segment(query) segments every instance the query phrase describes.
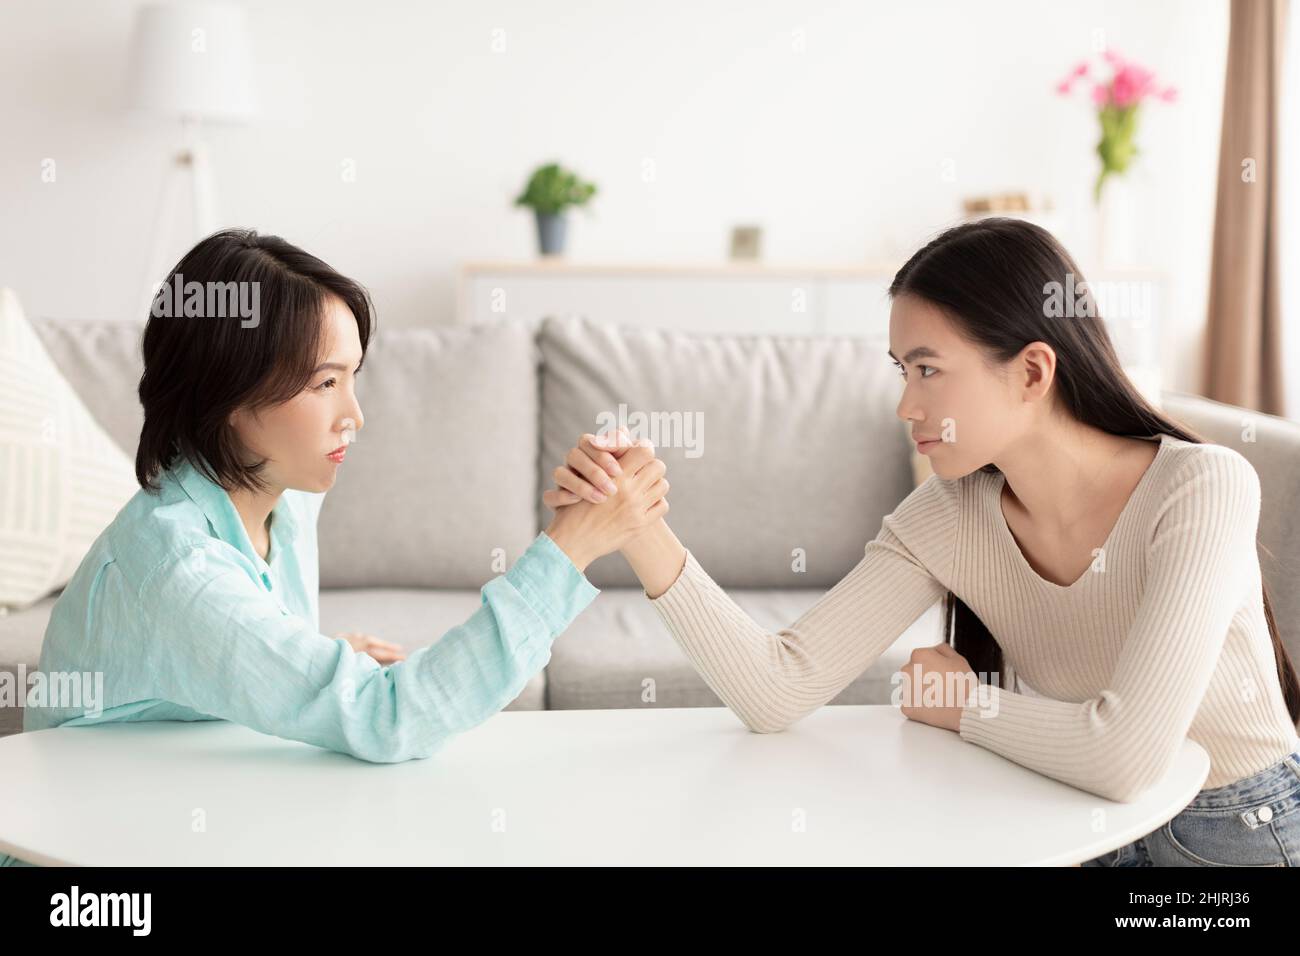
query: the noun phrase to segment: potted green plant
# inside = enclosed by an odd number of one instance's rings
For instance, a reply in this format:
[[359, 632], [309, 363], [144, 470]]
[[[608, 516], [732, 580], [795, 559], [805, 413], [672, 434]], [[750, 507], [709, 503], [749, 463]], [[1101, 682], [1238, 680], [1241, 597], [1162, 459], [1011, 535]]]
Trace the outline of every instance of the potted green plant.
[[541, 254], [546, 257], [562, 254], [565, 241], [566, 223], [566, 209], [585, 205], [596, 192], [596, 185], [582, 180], [573, 172], [564, 168], [557, 163], [550, 163], [536, 168], [520, 196], [515, 201], [515, 205], [533, 208], [535, 213]]

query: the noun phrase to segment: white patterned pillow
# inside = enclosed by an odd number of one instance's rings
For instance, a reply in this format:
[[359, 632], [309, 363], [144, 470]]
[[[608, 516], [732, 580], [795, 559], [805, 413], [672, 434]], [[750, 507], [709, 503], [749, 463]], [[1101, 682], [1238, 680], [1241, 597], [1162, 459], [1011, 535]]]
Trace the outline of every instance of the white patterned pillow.
[[24, 609], [67, 583], [94, 541], [138, 488], [132, 462], [101, 428], [57, 368], [23, 314], [16, 295], [9, 289], [0, 287], [0, 609]]

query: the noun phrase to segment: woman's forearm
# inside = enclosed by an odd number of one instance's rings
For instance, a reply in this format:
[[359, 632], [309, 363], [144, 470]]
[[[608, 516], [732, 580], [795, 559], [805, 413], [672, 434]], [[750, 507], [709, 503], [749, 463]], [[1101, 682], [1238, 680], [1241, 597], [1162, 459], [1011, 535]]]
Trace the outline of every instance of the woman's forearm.
[[649, 598], [654, 599], [666, 592], [678, 579], [686, 560], [686, 549], [664, 521], [660, 519], [635, 538], [623, 546], [622, 552], [640, 581]]

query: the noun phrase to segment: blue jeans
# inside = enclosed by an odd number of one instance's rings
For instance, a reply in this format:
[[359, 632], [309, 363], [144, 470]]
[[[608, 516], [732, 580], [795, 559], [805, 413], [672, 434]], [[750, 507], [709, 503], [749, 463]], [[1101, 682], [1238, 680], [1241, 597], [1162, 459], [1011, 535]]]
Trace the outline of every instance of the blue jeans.
[[1090, 866], [1300, 866], [1300, 749], [1259, 773], [1224, 786], [1200, 791], [1187, 807], [1162, 827], [1123, 847], [1080, 864]]

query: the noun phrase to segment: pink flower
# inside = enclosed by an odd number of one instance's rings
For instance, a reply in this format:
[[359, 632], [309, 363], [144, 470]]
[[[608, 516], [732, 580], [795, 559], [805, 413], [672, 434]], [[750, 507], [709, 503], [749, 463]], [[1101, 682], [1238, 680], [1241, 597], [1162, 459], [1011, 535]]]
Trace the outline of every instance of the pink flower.
[[1132, 68], [1134, 80], [1140, 97], [1144, 97], [1154, 95], [1156, 91], [1154, 73], [1141, 67], [1133, 66]]
[[1135, 64], [1123, 65], [1116, 73], [1112, 81], [1113, 100], [1121, 109], [1138, 103], [1153, 91], [1154, 75], [1149, 71]]
[[[1125, 109], [1136, 106], [1148, 98], [1157, 98], [1167, 103], [1174, 102], [1177, 92], [1173, 86], [1160, 88], [1152, 71], [1132, 61], [1127, 61], [1114, 51], [1108, 50], [1100, 55], [1111, 67], [1108, 78], [1102, 79], [1101, 71], [1093, 72], [1087, 60], [1078, 62], [1055, 86], [1056, 94], [1069, 96], [1078, 84], [1091, 85], [1091, 100], [1099, 108], [1111, 107]], [[1086, 76], [1093, 81], [1089, 84]]]
[[1135, 89], [1131, 79], [1126, 73], [1120, 72], [1112, 81], [1112, 96], [1117, 107], [1125, 108], [1136, 100]]

